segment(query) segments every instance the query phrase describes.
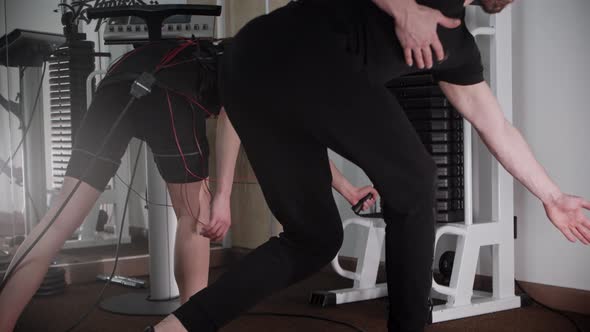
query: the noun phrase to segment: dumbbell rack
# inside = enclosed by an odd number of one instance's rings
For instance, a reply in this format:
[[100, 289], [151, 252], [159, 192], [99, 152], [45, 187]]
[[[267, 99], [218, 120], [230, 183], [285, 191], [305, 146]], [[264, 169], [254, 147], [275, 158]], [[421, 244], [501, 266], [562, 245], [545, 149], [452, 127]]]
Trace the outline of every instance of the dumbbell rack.
[[[435, 246], [444, 235], [457, 235], [454, 264], [449, 286], [443, 286], [433, 280], [432, 297], [443, 303], [432, 307], [432, 323], [485, 314], [520, 307], [520, 298], [514, 295], [514, 265], [513, 178], [495, 161], [491, 161], [492, 179], [490, 185], [492, 189], [492, 200], [480, 203], [492, 206], [492, 220], [474, 220], [473, 189], [473, 129], [468, 121], [458, 121], [456, 113], [426, 74], [403, 78], [407, 83], [403, 86], [393, 84], [393, 91], [400, 94], [400, 102], [434, 157], [438, 167], [440, 178], [437, 199], [437, 225]], [[339, 275], [354, 281], [353, 288], [312, 293], [311, 304], [330, 305], [373, 299], [387, 295], [387, 284], [376, 284], [376, 280], [384, 238], [384, 223], [382, 219], [352, 218], [344, 222], [344, 227], [355, 224], [368, 229], [366, 238], [360, 239], [356, 254], [357, 262], [356, 271], [348, 271], [341, 268], [337, 256], [331, 264]], [[470, 28], [475, 37], [485, 35], [491, 38], [489, 57], [489, 81], [508, 121], [512, 121], [511, 20], [511, 11], [509, 7], [500, 14], [489, 16], [489, 26]], [[491, 246], [493, 271], [492, 278], [493, 289], [491, 293], [473, 290], [481, 246]], [[468, 25], [477, 18], [476, 8], [468, 8]], [[440, 138], [446, 134], [448, 139], [436, 141], [430, 134], [436, 130]], [[410, 81], [423, 80], [422, 85], [406, 84]], [[409, 100], [414, 97], [421, 100]], [[435, 109], [439, 111], [423, 111]], [[461, 199], [463, 204], [457, 203]]]

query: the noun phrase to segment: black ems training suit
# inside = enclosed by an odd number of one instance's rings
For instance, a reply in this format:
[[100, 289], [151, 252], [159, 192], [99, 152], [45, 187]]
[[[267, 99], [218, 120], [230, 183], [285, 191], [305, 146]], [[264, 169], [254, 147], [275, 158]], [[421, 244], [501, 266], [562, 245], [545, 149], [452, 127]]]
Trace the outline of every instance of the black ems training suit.
[[[212, 48], [211, 43], [201, 41], [183, 48], [184, 40], [155, 42], [140, 47], [126, 54], [112, 65], [107, 75], [101, 82], [90, 106], [75, 137], [72, 155], [67, 168], [66, 176], [81, 178], [93, 157], [98, 153], [103, 140], [130, 99], [130, 85], [142, 72], [152, 72], [160, 65], [159, 71], [154, 74], [158, 82], [153, 88], [151, 93], [135, 102], [120, 124], [102, 152], [82, 180], [100, 191], [104, 189], [110, 179], [115, 173], [131, 138], [136, 137], [145, 141], [151, 149], [160, 174], [167, 183], [187, 183], [200, 181], [208, 176], [208, 156], [209, 150], [206, 134], [205, 118], [211, 113], [218, 113], [220, 108], [218, 101], [217, 86], [217, 60], [206, 52]], [[175, 52], [179, 50], [165, 65], [161, 65], [163, 59]]]
[[[236, 36], [222, 59], [220, 70], [220, 95], [229, 117], [241, 139], [270, 209], [284, 227], [284, 232], [258, 247], [207, 288], [198, 293], [174, 313], [189, 331], [208, 332], [216, 330], [269, 295], [311, 275], [330, 262], [340, 249], [343, 238], [342, 223], [332, 195], [328, 148], [357, 164], [364, 170], [382, 196], [386, 226], [386, 264], [390, 304], [389, 331], [422, 331], [428, 319], [434, 235], [435, 165], [397, 101], [385, 87], [385, 83], [401, 75], [417, 71], [404, 63], [403, 52], [395, 33], [393, 19], [368, 0], [300, 0], [250, 22]], [[475, 41], [463, 23], [461, 27], [451, 30], [439, 28], [439, 35], [448, 59], [432, 68], [436, 80], [465, 85], [483, 82], [481, 59]], [[464, 19], [463, 0], [417, 0], [422, 4], [441, 10], [447, 16]]]

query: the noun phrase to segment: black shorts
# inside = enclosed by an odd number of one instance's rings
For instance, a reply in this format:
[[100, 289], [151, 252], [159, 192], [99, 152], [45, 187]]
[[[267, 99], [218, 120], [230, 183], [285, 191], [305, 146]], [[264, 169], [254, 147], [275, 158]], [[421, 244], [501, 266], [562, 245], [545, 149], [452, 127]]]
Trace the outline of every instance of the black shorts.
[[[99, 88], [87, 113], [76, 135], [71, 157], [66, 172], [66, 176], [80, 179], [102, 192], [110, 179], [115, 175], [130, 140], [134, 137], [145, 141], [151, 149], [160, 174], [167, 183], [187, 183], [200, 181], [208, 176], [208, 161], [209, 149], [206, 134], [206, 113], [197, 106], [194, 107], [182, 97], [170, 92], [170, 108], [165, 90], [155, 87], [150, 94], [136, 101], [121, 122], [101, 153], [97, 155], [105, 137], [129, 100], [130, 82], [116, 82]], [[90, 169], [91, 160], [97, 156]]]

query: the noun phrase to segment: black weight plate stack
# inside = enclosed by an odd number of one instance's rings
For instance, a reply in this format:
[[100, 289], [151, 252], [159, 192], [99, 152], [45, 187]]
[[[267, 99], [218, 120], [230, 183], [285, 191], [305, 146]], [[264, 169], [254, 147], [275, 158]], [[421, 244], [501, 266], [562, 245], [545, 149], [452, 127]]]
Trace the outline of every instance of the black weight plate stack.
[[422, 72], [423, 73], [409, 75], [398, 78], [388, 83], [387, 87], [395, 96], [427, 149], [432, 156], [437, 166], [438, 185], [436, 197], [437, 201], [437, 222], [443, 223], [463, 221], [464, 217], [463, 142], [463, 119], [446, 98], [430, 73]]

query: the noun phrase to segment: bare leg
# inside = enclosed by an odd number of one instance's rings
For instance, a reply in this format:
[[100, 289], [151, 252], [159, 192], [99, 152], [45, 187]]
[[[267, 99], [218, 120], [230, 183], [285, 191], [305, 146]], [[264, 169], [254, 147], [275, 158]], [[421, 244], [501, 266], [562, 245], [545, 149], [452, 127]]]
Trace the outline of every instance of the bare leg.
[[[65, 242], [81, 224], [97, 200], [101, 193], [83, 181], [77, 191], [56, 221], [47, 232], [16, 269], [0, 295], [0, 331], [12, 331], [19, 316], [42, 282], [51, 261], [62, 247]], [[67, 176], [59, 195], [39, 224], [35, 226], [18, 249], [10, 265], [10, 270], [18, 259], [47, 225], [79, 180]]]
[[210, 197], [202, 181], [185, 184], [168, 184], [168, 188], [174, 209], [178, 219], [175, 246], [175, 276], [179, 287], [181, 303], [185, 303], [193, 295], [207, 286], [208, 282], [210, 250], [210, 240], [200, 235], [202, 224], [197, 221], [208, 223], [209, 219], [209, 211]]
[[155, 331], [158, 332], [162, 331], [171, 332], [187, 332], [187, 331], [179, 320], [173, 315], [169, 315], [155, 326]]

